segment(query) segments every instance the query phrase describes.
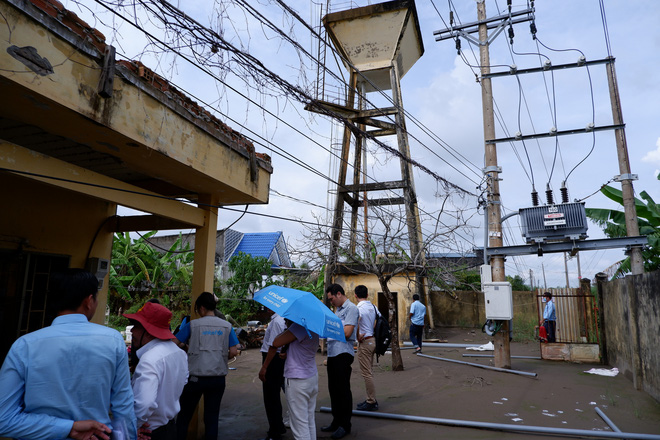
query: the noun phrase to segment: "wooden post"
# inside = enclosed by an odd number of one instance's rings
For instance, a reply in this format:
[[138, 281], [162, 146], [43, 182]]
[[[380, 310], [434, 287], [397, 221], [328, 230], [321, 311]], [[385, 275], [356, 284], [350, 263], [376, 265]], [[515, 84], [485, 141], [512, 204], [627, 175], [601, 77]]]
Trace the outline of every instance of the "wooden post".
[[[635, 205], [633, 181], [627, 147], [627, 143], [624, 128], [617, 128], [615, 132], [620, 175], [625, 220], [628, 237], [639, 236], [639, 229]], [[606, 66], [613, 117], [613, 124], [623, 126], [623, 119], [619, 92], [613, 58], [612, 57]], [[642, 250], [642, 246], [633, 246], [630, 255], [631, 271], [633, 275], [644, 273]]]

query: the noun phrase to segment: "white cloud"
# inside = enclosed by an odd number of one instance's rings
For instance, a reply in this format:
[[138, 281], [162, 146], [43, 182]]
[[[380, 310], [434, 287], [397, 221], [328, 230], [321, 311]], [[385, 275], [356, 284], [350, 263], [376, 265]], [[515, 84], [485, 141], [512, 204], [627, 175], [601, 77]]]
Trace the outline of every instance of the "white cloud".
[[656, 149], [651, 151], [647, 152], [642, 159], [642, 161], [656, 164], [660, 164], [660, 138], [658, 138], [656, 142]]

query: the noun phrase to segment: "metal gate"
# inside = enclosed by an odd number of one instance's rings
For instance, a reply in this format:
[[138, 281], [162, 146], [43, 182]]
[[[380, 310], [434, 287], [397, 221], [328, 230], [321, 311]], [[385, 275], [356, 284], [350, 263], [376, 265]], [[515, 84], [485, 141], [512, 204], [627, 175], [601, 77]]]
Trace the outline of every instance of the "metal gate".
[[598, 328], [597, 300], [595, 296], [582, 290], [570, 288], [571, 289], [557, 289], [537, 290], [537, 306], [539, 321], [542, 320], [545, 303], [543, 300], [543, 292], [548, 291], [552, 293], [554, 303], [557, 317], [556, 332], [556, 342], [561, 343], [599, 343]]

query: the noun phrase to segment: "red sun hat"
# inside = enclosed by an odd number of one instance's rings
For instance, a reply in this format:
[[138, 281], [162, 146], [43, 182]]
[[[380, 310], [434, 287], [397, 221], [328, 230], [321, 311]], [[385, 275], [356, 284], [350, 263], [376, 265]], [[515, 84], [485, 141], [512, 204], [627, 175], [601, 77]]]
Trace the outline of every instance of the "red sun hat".
[[134, 314], [123, 314], [123, 316], [131, 320], [139, 322], [149, 334], [156, 338], [166, 340], [176, 338], [170, 330], [170, 322], [172, 315], [171, 311], [159, 304], [148, 302]]

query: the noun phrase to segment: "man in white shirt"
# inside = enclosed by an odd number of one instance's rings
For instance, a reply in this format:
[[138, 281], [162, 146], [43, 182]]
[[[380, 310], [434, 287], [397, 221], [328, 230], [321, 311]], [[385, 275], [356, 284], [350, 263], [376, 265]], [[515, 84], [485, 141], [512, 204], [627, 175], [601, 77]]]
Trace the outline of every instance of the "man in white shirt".
[[179, 398], [188, 379], [188, 359], [186, 353], [171, 340], [175, 338], [170, 329], [171, 312], [165, 307], [148, 301], [136, 314], [124, 314], [134, 325], [132, 330], [133, 346], [136, 350], [139, 361], [132, 378], [132, 385], [135, 398], [135, 413], [139, 431], [143, 434], [151, 430], [150, 436], [152, 440], [176, 440], [177, 431], [174, 420], [180, 409]]
[[362, 376], [364, 380], [367, 396], [365, 401], [357, 405], [357, 410], [370, 411], [374, 411], [378, 410], [378, 404], [375, 395], [375, 387], [373, 377], [373, 360], [375, 348], [374, 328], [376, 317], [379, 313], [375, 306], [368, 299], [368, 288], [362, 284], [355, 287], [355, 294], [358, 301], [357, 307], [359, 314], [357, 339], [358, 343], [358, 360]]

